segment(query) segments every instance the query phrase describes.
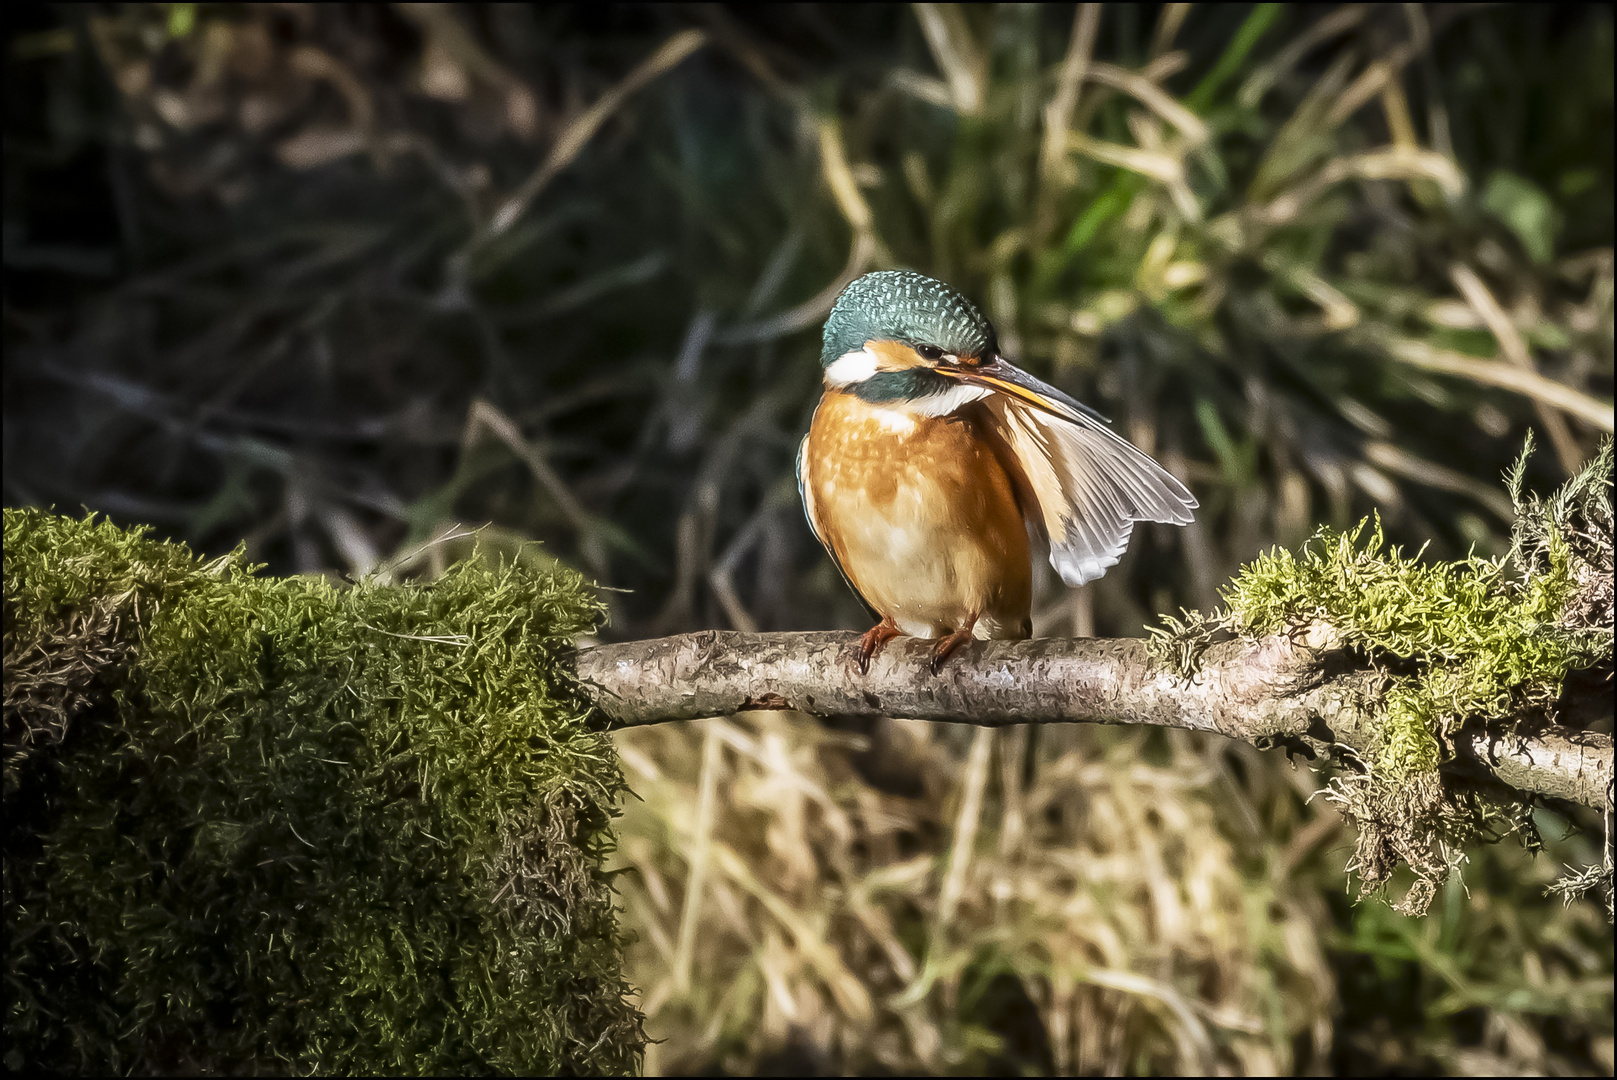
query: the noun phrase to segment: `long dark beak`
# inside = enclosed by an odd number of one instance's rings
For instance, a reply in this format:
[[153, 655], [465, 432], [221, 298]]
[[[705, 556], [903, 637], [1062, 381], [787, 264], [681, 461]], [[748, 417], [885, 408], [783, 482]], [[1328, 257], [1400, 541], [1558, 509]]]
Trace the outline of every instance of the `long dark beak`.
[[1045, 383], [1006, 361], [1003, 357], [995, 356], [991, 361], [975, 364], [939, 365], [936, 369], [939, 373], [967, 384], [979, 386], [1019, 399], [1041, 410], [1070, 422], [1084, 424], [1088, 419], [1108, 423], [1106, 418], [1056, 388]]

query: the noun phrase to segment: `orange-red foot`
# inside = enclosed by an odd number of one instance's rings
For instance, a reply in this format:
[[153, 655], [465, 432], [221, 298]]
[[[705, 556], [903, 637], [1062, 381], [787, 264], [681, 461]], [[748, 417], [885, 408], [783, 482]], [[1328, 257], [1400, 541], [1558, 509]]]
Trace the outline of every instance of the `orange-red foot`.
[[973, 639], [973, 629], [969, 626], [937, 640], [933, 647], [929, 666], [932, 674], [938, 675], [949, 657], [963, 645]]
[[869, 665], [874, 656], [878, 654], [890, 640], [901, 635], [901, 631], [888, 620], [883, 620], [860, 637], [857, 650], [857, 662], [861, 674], [868, 675]]

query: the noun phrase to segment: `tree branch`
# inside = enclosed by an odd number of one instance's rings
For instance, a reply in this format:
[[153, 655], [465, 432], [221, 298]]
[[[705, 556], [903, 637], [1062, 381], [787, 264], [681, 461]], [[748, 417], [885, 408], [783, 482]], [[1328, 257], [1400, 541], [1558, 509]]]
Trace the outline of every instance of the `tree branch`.
[[[758, 709], [794, 709], [817, 715], [887, 716], [981, 725], [1075, 722], [1146, 724], [1209, 732], [1266, 746], [1281, 743], [1310, 757], [1346, 749], [1363, 755], [1371, 752], [1382, 679], [1371, 671], [1332, 671], [1332, 654], [1286, 636], [1211, 645], [1188, 682], [1151, 658], [1142, 639], [1044, 639], [971, 643], [953, 656], [940, 677], [927, 671], [930, 642], [895, 639], [862, 676], [852, 662], [855, 634], [844, 632], [750, 634], [710, 631], [666, 638], [598, 646], [578, 653], [577, 672], [591, 698], [615, 727], [717, 716]], [[1549, 727], [1528, 737], [1466, 730], [1450, 741], [1458, 766], [1486, 771], [1516, 789], [1603, 808], [1611, 797], [1614, 745], [1609, 735]]]

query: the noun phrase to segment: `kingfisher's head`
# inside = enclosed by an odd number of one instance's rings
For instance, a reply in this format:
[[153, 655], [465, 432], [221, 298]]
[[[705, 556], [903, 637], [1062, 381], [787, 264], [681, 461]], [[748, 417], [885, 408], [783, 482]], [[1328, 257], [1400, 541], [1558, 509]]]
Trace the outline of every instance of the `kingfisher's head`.
[[941, 281], [910, 271], [880, 271], [864, 275], [850, 284], [837, 300], [824, 327], [822, 362], [828, 387], [853, 393], [868, 401], [926, 403], [937, 407], [926, 411], [947, 412], [982, 393], [969, 392], [961, 377], [997, 361], [998, 343], [992, 325], [969, 300]]

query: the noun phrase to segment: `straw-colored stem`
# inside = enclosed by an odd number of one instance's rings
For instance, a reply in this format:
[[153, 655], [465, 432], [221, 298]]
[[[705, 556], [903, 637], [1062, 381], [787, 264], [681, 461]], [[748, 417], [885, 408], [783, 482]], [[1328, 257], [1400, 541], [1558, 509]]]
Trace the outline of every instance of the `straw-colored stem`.
[[956, 819], [948, 867], [939, 897], [935, 932], [942, 933], [952, 920], [964, 890], [976, 840], [988, 774], [988, 765], [994, 732], [992, 728], [982, 727], [975, 733], [966, 764], [966, 774], [961, 803]]
[[1400, 361], [1429, 371], [1461, 377], [1478, 383], [1512, 391], [1565, 412], [1601, 431], [1614, 432], [1613, 408], [1611, 402], [1604, 402], [1566, 385], [1508, 363], [1472, 357], [1414, 340], [1398, 339], [1389, 342], [1389, 352]]
[[[1520, 369], [1537, 374], [1537, 369], [1525, 342], [1512, 321], [1487, 286], [1475, 272], [1463, 264], [1455, 264], [1451, 269], [1451, 275], [1462, 295], [1497, 340], [1502, 357]], [[1575, 475], [1584, 458], [1563, 417], [1544, 401], [1535, 400], [1535, 409], [1567, 475]]]
[[697, 814], [691, 850], [692, 854], [675, 954], [673, 978], [675, 987], [681, 991], [688, 991], [696, 931], [700, 920], [700, 909], [708, 867], [711, 846], [718, 777], [722, 764], [722, 743], [716, 722], [709, 724], [704, 739]]

